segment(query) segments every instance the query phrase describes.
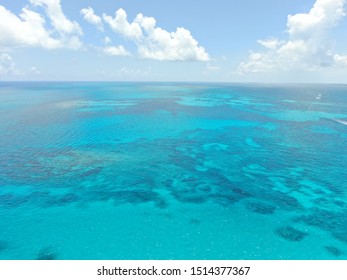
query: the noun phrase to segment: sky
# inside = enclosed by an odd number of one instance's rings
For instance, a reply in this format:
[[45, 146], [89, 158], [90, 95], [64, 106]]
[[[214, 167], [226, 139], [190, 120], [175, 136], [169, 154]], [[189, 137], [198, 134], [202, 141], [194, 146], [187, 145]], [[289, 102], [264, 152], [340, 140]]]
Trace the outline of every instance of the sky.
[[33, 0], [0, 0], [0, 81], [173, 81], [196, 82], [253, 82], [276, 83], [347, 83], [347, 0], [216, 0], [212, 1], [184, 0]]

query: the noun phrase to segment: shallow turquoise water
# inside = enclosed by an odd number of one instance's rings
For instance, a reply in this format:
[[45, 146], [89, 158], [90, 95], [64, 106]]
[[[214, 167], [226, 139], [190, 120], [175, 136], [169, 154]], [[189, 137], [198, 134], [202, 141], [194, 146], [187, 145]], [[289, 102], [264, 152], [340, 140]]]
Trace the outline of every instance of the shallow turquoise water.
[[347, 85], [269, 85], [138, 83], [0, 83], [0, 259], [347, 259]]

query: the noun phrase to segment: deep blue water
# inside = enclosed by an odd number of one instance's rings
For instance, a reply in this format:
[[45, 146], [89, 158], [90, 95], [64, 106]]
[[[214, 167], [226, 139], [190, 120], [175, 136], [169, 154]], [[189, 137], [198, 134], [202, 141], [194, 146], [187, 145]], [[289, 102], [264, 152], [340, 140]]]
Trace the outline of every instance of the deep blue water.
[[347, 259], [347, 85], [268, 85], [141, 83], [0, 83], [0, 259]]

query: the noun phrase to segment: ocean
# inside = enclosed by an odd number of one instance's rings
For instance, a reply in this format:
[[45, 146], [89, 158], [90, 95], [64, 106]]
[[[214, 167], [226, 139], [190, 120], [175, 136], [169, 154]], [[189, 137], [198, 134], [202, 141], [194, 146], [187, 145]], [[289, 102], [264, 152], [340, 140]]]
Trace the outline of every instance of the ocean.
[[41, 259], [88, 260], [114, 259], [119, 260], [170, 260], [219, 260], [238, 259], [258, 260], [347, 259], [347, 85], [292, 84], [284, 85], [208, 83], [130, 83], [0, 82], [0, 259], [15, 260]]

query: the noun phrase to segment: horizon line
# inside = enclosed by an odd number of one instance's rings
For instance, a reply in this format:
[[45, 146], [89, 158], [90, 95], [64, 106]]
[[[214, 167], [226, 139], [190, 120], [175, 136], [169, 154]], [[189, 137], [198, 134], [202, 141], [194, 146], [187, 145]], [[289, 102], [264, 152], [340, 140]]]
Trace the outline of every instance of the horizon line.
[[285, 85], [283, 84], [292, 85], [347, 85], [347, 83], [331, 82], [258, 82], [252, 82], [222, 81], [153, 81], [149, 80], [147, 81], [135, 80], [131, 81], [121, 80], [117, 81], [111, 80], [0, 80], [0, 83], [176, 83], [185, 84], [183, 83], [190, 84], [250, 84], [273, 85]]

